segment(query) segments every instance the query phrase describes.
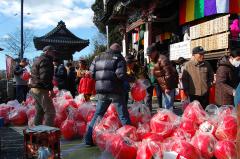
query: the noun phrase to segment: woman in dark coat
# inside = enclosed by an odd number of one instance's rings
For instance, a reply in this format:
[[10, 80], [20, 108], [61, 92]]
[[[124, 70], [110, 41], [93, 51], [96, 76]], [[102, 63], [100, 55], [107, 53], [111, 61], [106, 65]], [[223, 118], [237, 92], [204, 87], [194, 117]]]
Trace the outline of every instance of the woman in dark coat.
[[235, 50], [231, 50], [231, 52], [229, 56], [225, 56], [220, 59], [218, 63], [218, 68], [216, 74], [216, 91], [215, 96], [217, 105], [233, 105], [234, 103], [234, 97], [236, 93], [236, 89], [238, 85], [240, 80], [238, 74], [238, 68], [240, 65], [240, 49], [233, 49]]

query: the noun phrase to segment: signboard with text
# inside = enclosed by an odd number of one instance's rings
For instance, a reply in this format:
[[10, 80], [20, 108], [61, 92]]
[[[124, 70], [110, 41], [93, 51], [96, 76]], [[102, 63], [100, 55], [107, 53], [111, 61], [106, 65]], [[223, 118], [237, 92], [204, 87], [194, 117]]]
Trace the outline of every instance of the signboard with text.
[[181, 42], [173, 44], [170, 45], [170, 60], [178, 60], [179, 57], [183, 57], [183, 58], [187, 59], [191, 58], [191, 41], [185, 41]]

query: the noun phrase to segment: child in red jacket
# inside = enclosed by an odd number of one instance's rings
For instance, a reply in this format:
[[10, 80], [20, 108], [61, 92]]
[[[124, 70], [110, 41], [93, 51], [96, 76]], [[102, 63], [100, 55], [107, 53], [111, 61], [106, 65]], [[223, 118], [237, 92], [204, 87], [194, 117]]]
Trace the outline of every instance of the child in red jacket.
[[89, 73], [85, 73], [84, 77], [82, 78], [81, 79], [79, 84], [78, 91], [80, 94], [84, 94], [85, 101], [88, 102], [90, 99], [91, 95], [96, 94], [95, 89], [95, 80], [92, 78], [91, 77]]

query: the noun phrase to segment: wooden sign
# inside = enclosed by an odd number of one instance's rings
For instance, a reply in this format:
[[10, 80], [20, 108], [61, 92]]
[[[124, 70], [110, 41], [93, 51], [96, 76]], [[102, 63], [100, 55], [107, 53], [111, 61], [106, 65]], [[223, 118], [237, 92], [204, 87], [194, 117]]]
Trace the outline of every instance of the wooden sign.
[[179, 57], [184, 57], [182, 58], [188, 59], [190, 58], [192, 54], [191, 53], [191, 41], [183, 41], [185, 42], [181, 42], [173, 44], [170, 45], [170, 60], [178, 60]]

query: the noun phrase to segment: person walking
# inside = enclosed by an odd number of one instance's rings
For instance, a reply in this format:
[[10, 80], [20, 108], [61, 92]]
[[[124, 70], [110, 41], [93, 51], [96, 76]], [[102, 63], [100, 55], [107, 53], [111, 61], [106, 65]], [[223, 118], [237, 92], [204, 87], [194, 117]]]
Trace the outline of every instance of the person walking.
[[60, 59], [56, 58], [53, 60], [54, 68], [54, 79], [57, 83], [57, 86], [59, 90], [67, 90], [67, 71], [63, 63]]
[[175, 89], [177, 88], [178, 82], [178, 74], [176, 69], [172, 64], [170, 60], [164, 55], [160, 54], [157, 62], [154, 66], [154, 75], [157, 80], [162, 92], [162, 106], [166, 109], [173, 109], [175, 97]]
[[95, 79], [96, 83], [96, 91], [97, 95], [96, 95], [98, 102], [97, 101], [96, 111], [93, 118], [90, 123], [85, 137], [85, 145], [93, 145], [92, 134], [93, 128], [97, 119], [98, 118], [102, 118], [107, 110], [110, 104], [113, 103], [116, 107], [117, 112], [122, 125], [131, 124], [129, 114], [126, 103], [124, 97], [125, 92], [124, 91], [124, 82], [126, 79], [126, 62], [124, 58], [121, 54], [121, 46], [116, 43], [111, 45], [109, 50], [96, 57], [92, 63], [90, 68], [91, 76]]
[[31, 73], [31, 77], [32, 79], [30, 85], [31, 89], [30, 91], [33, 97], [36, 101], [36, 114], [34, 119], [34, 123], [37, 127], [37, 125], [42, 125], [43, 119], [45, 116], [45, 125], [50, 126], [54, 126], [54, 120], [56, 112], [52, 102], [52, 98], [54, 95], [53, 88], [53, 84], [52, 82], [54, 73], [53, 58], [54, 54], [55, 56], [55, 48], [52, 46], [47, 46], [42, 49], [44, 53], [35, 60], [32, 66]]
[[230, 54], [229, 56], [225, 56], [220, 59], [218, 63], [218, 68], [216, 74], [216, 92], [215, 94], [216, 104], [220, 106], [223, 105], [234, 105], [234, 97], [236, 94], [236, 90], [240, 80], [240, 78], [238, 75], [239, 70], [238, 68], [240, 65], [240, 49], [232, 49], [231, 51], [230, 49]]
[[154, 66], [157, 62], [159, 57], [159, 53], [155, 44], [153, 44], [147, 48], [147, 55], [149, 58], [150, 62], [145, 65], [145, 70], [146, 70], [145, 74], [147, 80], [148, 79], [150, 84], [148, 88], [147, 86], [147, 95], [145, 101], [146, 104], [148, 108], [152, 111], [152, 100], [154, 87], [156, 89], [157, 97], [158, 104], [161, 109], [162, 105], [162, 94], [161, 89], [154, 75]]
[[67, 90], [71, 92], [71, 94], [73, 97], [74, 98], [75, 98], [76, 92], [76, 86], [75, 82], [76, 78], [76, 74], [75, 67], [74, 68], [71, 62], [69, 62], [66, 64], [67, 72]]
[[214, 74], [211, 66], [208, 62], [204, 60], [204, 55], [206, 51], [205, 51], [203, 47], [199, 46], [192, 49], [192, 56], [191, 60], [186, 63], [183, 71], [182, 78], [183, 87], [185, 92], [189, 97], [191, 102], [195, 100], [199, 101], [205, 110], [206, 107], [209, 103], [209, 89], [211, 86], [214, 78]]
[[16, 99], [17, 99], [19, 103], [21, 103], [26, 100], [26, 97], [29, 89], [28, 88], [28, 81], [23, 79], [22, 77], [25, 71], [26, 73], [27, 71], [27, 69], [25, 68], [28, 64], [27, 60], [28, 59], [24, 58], [22, 59], [21, 59], [19, 64], [17, 65], [16, 66], [14, 70], [14, 76], [16, 83]]

